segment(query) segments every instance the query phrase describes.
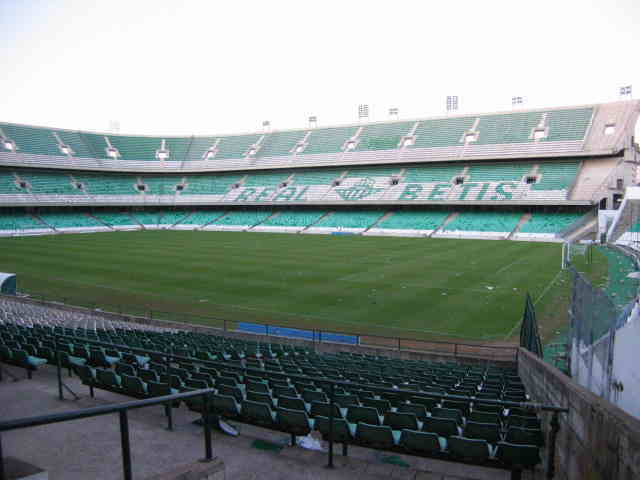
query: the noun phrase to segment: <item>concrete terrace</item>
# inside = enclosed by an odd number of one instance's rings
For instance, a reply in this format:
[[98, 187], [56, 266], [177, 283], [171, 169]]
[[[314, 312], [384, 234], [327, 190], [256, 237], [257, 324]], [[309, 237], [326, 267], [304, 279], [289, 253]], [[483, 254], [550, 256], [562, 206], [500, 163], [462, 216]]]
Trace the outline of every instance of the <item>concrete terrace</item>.
[[[214, 456], [221, 458], [226, 465], [226, 478], [235, 480], [324, 479], [350, 479], [465, 480], [497, 480], [510, 478], [509, 472], [499, 470], [396, 454], [350, 446], [348, 458], [342, 457], [340, 444], [334, 446], [336, 469], [326, 469], [327, 453], [288, 446], [289, 435], [234, 422], [240, 433], [236, 438], [213, 431]], [[2, 448], [4, 457], [15, 457], [49, 471], [50, 480], [113, 480], [123, 478], [118, 420], [116, 414], [2, 433]], [[128, 412], [134, 479], [153, 478], [180, 465], [196, 462], [205, 455], [202, 428], [191, 423], [200, 416], [183, 407], [174, 410], [174, 432], [167, 431], [163, 408], [154, 406]], [[3, 369], [20, 378], [16, 383], [6, 375], [0, 385], [0, 421], [128, 401], [127, 397], [97, 389], [95, 398], [91, 398], [87, 387], [83, 386], [76, 377], [69, 378], [65, 372], [63, 381], [82, 398], [73, 401], [67, 392], [64, 401], [58, 400], [56, 369], [47, 365], [35, 372], [32, 380], [26, 380], [24, 370], [2, 365]], [[255, 439], [284, 446], [280, 449], [268, 450], [252, 447]], [[523, 479], [531, 479], [531, 472], [523, 472]]]

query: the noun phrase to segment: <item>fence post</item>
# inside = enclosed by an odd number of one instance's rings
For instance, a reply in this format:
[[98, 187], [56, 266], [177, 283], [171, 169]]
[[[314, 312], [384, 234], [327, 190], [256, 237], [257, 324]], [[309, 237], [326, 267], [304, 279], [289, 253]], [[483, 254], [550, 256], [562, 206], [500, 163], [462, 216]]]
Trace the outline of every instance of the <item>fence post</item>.
[[4, 461], [2, 451], [2, 445], [1, 436], [0, 439], [0, 480], [6, 480], [6, 478], [4, 468]]
[[205, 439], [205, 458], [201, 461], [206, 462], [210, 462], [212, 459], [212, 446], [211, 429], [209, 409], [209, 394], [207, 393], [203, 395], [203, 414], [202, 412], [203, 420], [203, 428]]
[[558, 432], [560, 428], [559, 420], [557, 411], [554, 411], [551, 420], [550, 424], [551, 428], [550, 436], [548, 457], [547, 466], [547, 474], [546, 478], [549, 480], [553, 479], [555, 472], [555, 461], [556, 441]]
[[123, 463], [124, 479], [127, 480], [132, 480], [132, 475], [131, 458], [129, 436], [129, 432], [127, 414], [126, 410], [119, 411], [120, 423], [121, 442]]
[[54, 346], [56, 355], [57, 377], [58, 385], [59, 399], [63, 401], [63, 393], [61, 373], [62, 366], [61, 365], [61, 356], [59, 348], [58, 340], [58, 336], [56, 334], [54, 337]]
[[334, 417], [333, 413], [334, 403], [334, 394], [335, 384], [331, 382], [330, 393], [329, 421], [329, 439], [328, 462], [327, 468], [334, 468], [333, 461], [333, 427]]

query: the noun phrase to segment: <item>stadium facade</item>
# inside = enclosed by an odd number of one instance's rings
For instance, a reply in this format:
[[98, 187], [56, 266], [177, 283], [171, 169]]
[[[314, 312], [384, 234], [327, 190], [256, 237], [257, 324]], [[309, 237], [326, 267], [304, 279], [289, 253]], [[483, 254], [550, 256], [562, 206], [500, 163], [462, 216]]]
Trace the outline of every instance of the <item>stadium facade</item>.
[[557, 241], [591, 234], [597, 230], [596, 209], [614, 209], [621, 203], [625, 188], [635, 182], [638, 153], [632, 136], [640, 109], [638, 100], [601, 104], [301, 129], [218, 136], [139, 136], [89, 132], [0, 123], [0, 233], [5, 234], [48, 233], [67, 231], [161, 228], [332, 233], [336, 231], [377, 235], [403, 235]]

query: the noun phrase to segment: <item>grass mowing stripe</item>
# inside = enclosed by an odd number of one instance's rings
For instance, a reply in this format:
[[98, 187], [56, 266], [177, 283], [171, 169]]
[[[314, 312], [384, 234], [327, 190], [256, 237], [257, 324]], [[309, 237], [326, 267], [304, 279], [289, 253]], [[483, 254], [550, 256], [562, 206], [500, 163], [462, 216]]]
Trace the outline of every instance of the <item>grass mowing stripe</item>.
[[24, 290], [52, 292], [86, 302], [119, 304], [179, 313], [229, 317], [241, 321], [264, 321], [341, 331], [360, 331], [365, 334], [401, 335], [402, 331], [423, 339], [434, 333], [465, 338], [499, 338], [507, 334], [521, 314], [525, 291], [540, 292], [557, 271], [560, 249], [556, 244], [415, 238], [303, 235], [231, 232], [145, 231], [14, 238], [0, 239], [0, 270], [17, 272], [19, 287]]

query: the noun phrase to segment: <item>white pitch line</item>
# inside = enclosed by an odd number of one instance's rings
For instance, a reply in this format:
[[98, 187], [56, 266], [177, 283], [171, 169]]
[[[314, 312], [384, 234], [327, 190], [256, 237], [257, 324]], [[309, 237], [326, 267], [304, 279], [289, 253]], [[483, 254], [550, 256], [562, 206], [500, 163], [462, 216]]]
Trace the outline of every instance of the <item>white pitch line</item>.
[[[562, 270], [560, 270], [549, 283], [545, 288], [539, 297], [534, 301], [534, 305], [536, 305], [543, 297], [555, 282], [557, 278], [562, 272]], [[520, 318], [515, 324], [514, 326], [505, 337], [505, 340], [509, 338], [520, 324], [522, 320]]]

